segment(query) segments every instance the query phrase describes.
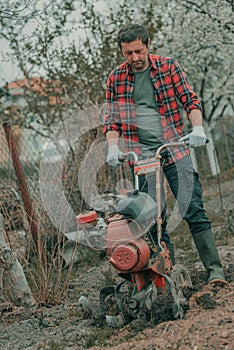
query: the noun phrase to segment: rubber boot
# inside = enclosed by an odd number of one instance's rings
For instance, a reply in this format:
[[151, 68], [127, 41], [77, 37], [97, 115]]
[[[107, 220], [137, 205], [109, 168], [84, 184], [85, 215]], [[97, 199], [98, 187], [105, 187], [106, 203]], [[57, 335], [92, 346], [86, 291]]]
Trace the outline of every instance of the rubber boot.
[[208, 274], [208, 282], [219, 282], [221, 281], [226, 282], [224, 273], [222, 265], [217, 249], [213, 233], [211, 229], [206, 231], [205, 231], [194, 234], [193, 237], [196, 246], [201, 260]]
[[175, 254], [174, 247], [174, 243], [170, 242], [171, 243], [166, 243], [167, 249], [168, 249], [170, 253], [170, 257], [172, 262], [172, 265], [175, 265]]

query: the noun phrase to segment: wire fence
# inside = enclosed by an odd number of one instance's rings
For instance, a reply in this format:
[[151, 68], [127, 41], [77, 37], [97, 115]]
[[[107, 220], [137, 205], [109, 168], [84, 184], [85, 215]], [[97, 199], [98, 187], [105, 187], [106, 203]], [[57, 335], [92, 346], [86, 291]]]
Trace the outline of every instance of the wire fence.
[[[63, 155], [62, 151], [65, 146], [63, 139], [56, 146], [53, 142], [48, 145], [48, 140], [30, 130], [23, 130], [16, 126], [5, 125], [0, 127], [0, 184], [1, 188], [0, 195], [0, 209], [5, 221], [6, 230], [29, 230], [34, 238], [37, 245], [38, 230], [48, 231], [48, 226], [53, 226], [44, 207], [41, 199], [39, 182], [40, 160], [42, 155], [46, 150], [46, 157], [49, 169], [50, 165], [55, 163], [60, 160]], [[74, 147], [67, 155], [63, 163], [62, 182], [65, 195], [75, 213], [79, 213], [87, 207], [77, 183], [79, 165], [93, 143], [101, 139], [101, 133], [96, 132], [85, 136], [78, 148]], [[217, 169], [219, 168], [221, 174], [225, 174], [226, 178], [232, 176], [234, 165], [234, 147], [233, 132], [230, 127], [231, 123], [225, 123], [221, 120], [213, 130], [214, 148]], [[122, 179], [129, 177], [128, 167], [123, 165], [117, 170], [107, 166], [102, 166], [96, 178], [97, 183], [96, 187], [99, 192], [114, 191], [116, 183]], [[195, 151], [198, 165], [199, 172], [204, 179], [211, 178], [212, 175], [205, 147]], [[96, 171], [95, 156], [91, 163]]]
[[[234, 162], [234, 127], [230, 120], [225, 122], [221, 119], [217, 123], [215, 127], [212, 131], [212, 135], [214, 143], [214, 151], [213, 149], [214, 154], [216, 169], [217, 172], [224, 173], [233, 170]], [[198, 164], [198, 169], [200, 174], [206, 177], [212, 175], [211, 168], [209, 162], [207, 153], [206, 148], [200, 148], [195, 150]]]
[[[0, 185], [1, 189], [0, 194], [0, 209], [5, 221], [5, 226], [7, 231], [26, 230], [31, 232], [36, 246], [39, 232], [49, 232], [53, 225], [41, 197], [40, 184], [41, 159], [45, 159], [44, 168], [46, 165], [46, 177], [50, 183], [48, 187], [53, 191], [56, 187], [56, 184], [62, 182], [62, 190], [74, 213], [78, 214], [82, 211], [88, 209], [89, 205], [83, 199], [78, 183], [78, 176], [79, 166], [92, 145], [97, 139], [101, 139], [101, 132], [95, 131], [91, 131], [80, 140], [78, 145], [72, 145], [67, 153], [67, 145], [66, 140], [57, 140], [56, 144], [50, 140], [47, 139], [30, 130], [23, 130], [16, 126], [5, 125], [0, 128]], [[117, 176], [116, 172], [111, 167], [103, 165], [95, 178], [97, 191], [102, 192], [114, 190], [112, 181]], [[56, 166], [61, 160], [63, 164], [62, 174], [58, 176], [56, 173]], [[93, 167], [94, 172], [96, 175], [95, 154], [90, 160], [89, 169]], [[53, 192], [50, 197], [59, 200], [59, 190], [57, 198]], [[118, 177], [120, 178], [123, 176], [121, 167]], [[58, 215], [64, 216], [60, 207]], [[64, 224], [63, 219], [61, 219], [61, 231]], [[88, 178], [88, 173], [83, 180], [85, 182]], [[74, 221], [71, 225], [71, 229], [74, 228]], [[56, 209], [57, 203], [52, 203]], [[90, 192], [90, 199], [93, 194]], [[85, 192], [89, 192], [88, 188]]]

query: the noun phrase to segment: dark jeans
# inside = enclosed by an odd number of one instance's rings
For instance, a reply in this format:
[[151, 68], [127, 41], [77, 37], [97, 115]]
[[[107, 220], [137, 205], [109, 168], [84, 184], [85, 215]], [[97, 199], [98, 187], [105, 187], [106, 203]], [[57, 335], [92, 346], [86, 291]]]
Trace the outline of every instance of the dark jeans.
[[191, 158], [190, 156], [187, 156], [178, 161], [177, 162], [163, 167], [163, 171], [168, 181], [170, 187], [177, 201], [180, 213], [182, 217], [188, 224], [190, 231], [192, 235], [200, 232], [205, 231], [211, 228], [211, 223], [207, 216], [206, 211], [203, 206], [202, 193], [202, 188], [201, 184], [199, 180], [199, 174], [194, 170]]
[[[179, 210], [182, 217], [187, 222], [192, 235], [210, 229], [211, 225], [210, 221], [203, 206], [202, 195], [202, 187], [199, 178], [199, 174], [194, 170], [191, 158], [192, 157], [188, 156], [174, 163], [163, 166], [163, 172], [166, 177], [172, 192], [177, 200]], [[155, 200], [156, 200], [155, 196], [156, 180], [154, 172], [153, 174], [148, 174], [144, 176], [139, 176], [139, 187], [141, 192], [146, 192]], [[164, 187], [162, 183], [161, 190], [162, 204], [162, 217], [163, 221], [162, 228], [162, 238], [166, 243], [171, 241], [169, 235], [166, 229], [167, 221]], [[151, 230], [156, 235], [157, 226], [156, 225]]]

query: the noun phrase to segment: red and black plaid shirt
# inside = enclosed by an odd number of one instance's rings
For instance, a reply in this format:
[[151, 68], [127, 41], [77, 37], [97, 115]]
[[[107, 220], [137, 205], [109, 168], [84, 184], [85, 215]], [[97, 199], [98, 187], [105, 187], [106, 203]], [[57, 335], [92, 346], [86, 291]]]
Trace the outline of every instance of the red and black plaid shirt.
[[[201, 105], [196, 95], [187, 81], [186, 77], [179, 64], [173, 59], [149, 54], [150, 70], [150, 76], [154, 92], [155, 100], [161, 117], [161, 121], [164, 143], [175, 142], [185, 134], [183, 122], [179, 109], [181, 103], [188, 117], [192, 109], [197, 109], [201, 110]], [[135, 82], [133, 73], [127, 62], [125, 62], [111, 72], [107, 81], [106, 97], [107, 111], [104, 121], [104, 134], [113, 130], [118, 132], [123, 135], [126, 152], [133, 151], [140, 155], [141, 153], [137, 132], [136, 119], [136, 115], [134, 107], [133, 93]], [[189, 154], [189, 147], [179, 147], [170, 149], [170, 157], [169, 162], [173, 162], [180, 159]]]

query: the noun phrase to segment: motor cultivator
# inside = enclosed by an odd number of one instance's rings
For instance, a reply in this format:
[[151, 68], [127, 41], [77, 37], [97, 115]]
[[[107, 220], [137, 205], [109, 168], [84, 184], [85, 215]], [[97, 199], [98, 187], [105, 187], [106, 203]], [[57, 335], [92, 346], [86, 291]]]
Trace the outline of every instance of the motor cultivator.
[[[135, 159], [134, 171], [135, 175], [135, 190], [127, 193], [127, 197], [117, 200], [113, 209], [105, 217], [106, 226], [104, 235], [102, 230], [101, 245], [105, 246], [108, 261], [115, 269], [122, 280], [117, 286], [107, 286], [100, 291], [99, 309], [100, 318], [112, 326], [117, 327], [135, 320], [139, 320], [155, 324], [166, 320], [182, 318], [187, 307], [187, 301], [182, 290], [192, 287], [190, 276], [186, 269], [179, 265], [173, 265], [166, 244], [161, 239], [161, 225], [160, 170], [160, 153], [164, 144], [154, 158], [139, 162], [134, 152], [123, 154], [123, 160], [132, 155]], [[156, 172], [156, 193], [157, 203], [147, 194], [139, 191], [138, 176], [152, 171]], [[97, 239], [94, 226], [98, 226], [98, 215], [96, 211], [78, 215], [77, 222], [83, 226], [83, 232], [91, 239]], [[148, 234], [151, 225], [157, 221], [157, 242], [150, 240]]]

